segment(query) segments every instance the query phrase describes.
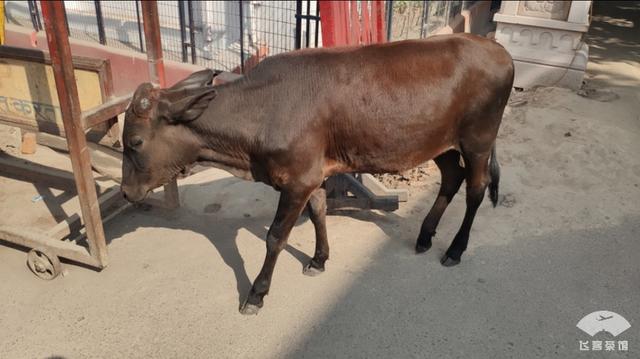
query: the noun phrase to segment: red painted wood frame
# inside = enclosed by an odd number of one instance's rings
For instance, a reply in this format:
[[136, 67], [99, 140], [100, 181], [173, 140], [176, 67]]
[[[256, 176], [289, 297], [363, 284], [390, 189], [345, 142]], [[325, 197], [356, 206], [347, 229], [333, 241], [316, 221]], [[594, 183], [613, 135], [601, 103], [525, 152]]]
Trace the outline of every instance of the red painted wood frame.
[[[367, 1], [366, 0], [356, 1], [319, 1], [322, 29], [322, 41], [324, 47], [343, 46], [365, 44], [380, 43], [386, 41], [385, 20], [385, 9], [383, 1], [379, 0]], [[360, 11], [358, 11], [358, 3], [360, 3]], [[369, 12], [369, 2], [371, 10]]]

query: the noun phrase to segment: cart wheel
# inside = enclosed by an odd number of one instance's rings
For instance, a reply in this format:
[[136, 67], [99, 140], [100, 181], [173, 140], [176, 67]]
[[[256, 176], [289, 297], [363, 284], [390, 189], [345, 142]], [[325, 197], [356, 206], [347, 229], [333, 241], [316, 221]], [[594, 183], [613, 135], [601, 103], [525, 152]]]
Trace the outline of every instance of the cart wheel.
[[47, 249], [43, 248], [35, 248], [28, 252], [27, 260], [27, 264], [30, 270], [38, 277], [45, 280], [51, 280], [57, 277], [61, 271], [61, 265], [57, 256]]

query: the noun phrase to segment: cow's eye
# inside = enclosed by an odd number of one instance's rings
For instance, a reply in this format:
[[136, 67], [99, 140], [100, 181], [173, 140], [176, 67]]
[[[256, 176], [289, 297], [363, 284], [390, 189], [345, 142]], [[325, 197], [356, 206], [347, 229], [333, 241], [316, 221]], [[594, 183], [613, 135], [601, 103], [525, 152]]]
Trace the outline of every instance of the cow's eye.
[[138, 147], [143, 144], [143, 139], [139, 136], [134, 136], [130, 139], [129, 143], [132, 148], [134, 148]]

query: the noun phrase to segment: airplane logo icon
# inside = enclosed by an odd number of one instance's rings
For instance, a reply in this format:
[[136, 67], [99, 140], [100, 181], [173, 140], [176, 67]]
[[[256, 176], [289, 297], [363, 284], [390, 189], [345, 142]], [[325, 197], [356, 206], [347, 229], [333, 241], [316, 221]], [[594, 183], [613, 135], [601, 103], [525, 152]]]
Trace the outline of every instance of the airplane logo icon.
[[602, 321], [607, 320], [613, 318], [613, 315], [606, 317], [602, 316], [604, 315], [598, 315], [600, 316], [596, 319], [599, 321]]
[[608, 333], [615, 337], [622, 333], [631, 327], [630, 323], [622, 316], [616, 313], [608, 311], [596, 311], [585, 316], [577, 323], [577, 327], [591, 336], [603, 331]]

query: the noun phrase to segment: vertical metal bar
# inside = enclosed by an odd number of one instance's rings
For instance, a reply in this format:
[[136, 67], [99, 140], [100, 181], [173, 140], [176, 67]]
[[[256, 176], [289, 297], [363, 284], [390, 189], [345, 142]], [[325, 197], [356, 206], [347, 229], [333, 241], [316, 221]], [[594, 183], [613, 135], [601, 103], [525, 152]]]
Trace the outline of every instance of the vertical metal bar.
[[444, 26], [446, 26], [449, 24], [449, 20], [451, 13], [451, 4], [448, 0], [445, 5], [445, 9], [444, 13], [445, 19]]
[[44, 28], [41, 19], [37, 1], [34, 0], [34, 4], [36, 20], [38, 25], [39, 30], [43, 30]]
[[240, 49], [241, 69], [241, 73], [245, 74], [244, 73], [244, 26], [243, 9], [243, 5], [242, 0], [241, 0], [237, 2], [239, 3], [240, 28]]
[[296, 12], [295, 16], [296, 20], [295, 31], [295, 49], [300, 49], [301, 47], [301, 36], [302, 38], [301, 32], [301, 28], [302, 4], [302, 0], [297, 0], [296, 3]]
[[306, 20], [306, 45], [307, 49], [309, 47], [310, 39], [310, 21], [309, 17], [310, 13], [310, 0], [307, 0], [307, 10], [306, 12], [307, 16], [305, 20]]
[[34, 3], [32, 0], [28, 0], [30, 1], [27, 1], [30, 16], [33, 28], [35, 29], [33, 30], [39, 31], [37, 23], [35, 16]]
[[40, 28], [36, 11], [37, 11], [37, 5], [35, 1], [34, 0], [30, 0], [27, 2], [28, 4], [30, 16], [34, 30], [39, 31], [42, 29]]
[[188, 9], [189, 23], [190, 45], [191, 51], [192, 63], [195, 64], [196, 62], [196, 57], [195, 36], [194, 22], [193, 15], [193, 11], [192, 2], [191, 0], [187, 0]]
[[388, 0], [387, 3], [387, 41], [392, 41], [392, 33], [393, 13], [393, 0]]
[[182, 62], [187, 62], [188, 60], [186, 37], [186, 26], [184, 6], [184, 2], [185, 1], [181, 0], [178, 2], [179, 20], [180, 32], [181, 42]]
[[320, 22], [320, 7], [318, 3], [318, 2], [320, 0], [316, 1], [316, 10], [315, 29], [315, 46], [317, 49], [318, 45], [319, 30]]
[[101, 267], [107, 266], [107, 249], [94, 180], [92, 173], [90, 156], [87, 146], [83, 125], [81, 121], [81, 112], [68, 35], [64, 21], [64, 14], [62, 2], [43, 0], [41, 4], [43, 12], [47, 39], [61, 112], [82, 214], [89, 245], [89, 251]]
[[100, 0], [94, 0], [95, 8], [97, 23], [99, 39], [100, 44], [105, 45], [106, 45], [106, 38], [104, 26], [104, 21], [102, 13], [101, 8]]
[[421, 38], [425, 38], [428, 33], [425, 29], [425, 25], [426, 23], [428, 27], [428, 14], [429, 2], [428, 0], [424, 0], [423, 3], [423, 10], [421, 22], [421, 31], [420, 29]]
[[136, 13], [138, 29], [138, 30], [140, 49], [141, 52], [144, 52], [144, 45], [142, 33], [142, 22], [140, 16], [140, 14], [139, 1], [136, 0], [135, 3], [136, 9]]
[[[142, 1], [142, 12], [148, 63], [149, 67], [149, 73], [151, 82], [157, 84], [162, 88], [166, 87], [166, 83], [165, 72], [161, 42], [161, 36], [157, 5], [157, 1]], [[173, 179], [170, 183], [164, 186], [165, 203], [168, 208], [177, 208], [179, 205], [179, 196], [176, 179]]]

